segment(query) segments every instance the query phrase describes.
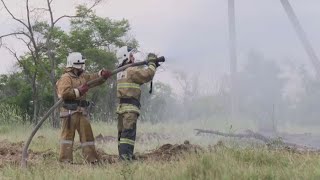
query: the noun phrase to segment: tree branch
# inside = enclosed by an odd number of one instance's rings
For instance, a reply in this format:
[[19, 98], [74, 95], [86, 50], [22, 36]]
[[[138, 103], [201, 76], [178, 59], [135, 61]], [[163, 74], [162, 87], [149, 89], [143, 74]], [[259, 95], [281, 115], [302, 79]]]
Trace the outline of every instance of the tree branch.
[[30, 45], [30, 41], [29, 43], [22, 38], [18, 37], [15, 37], [18, 39], [24, 42], [27, 47]]
[[24, 70], [25, 71], [28, 78], [27, 78], [30, 84], [31, 83], [32, 85], [32, 81], [30, 77], [31, 75], [30, 71], [28, 69], [23, 63], [18, 56], [17, 53], [8, 47], [6, 46], [4, 46], [17, 61]]
[[9, 48], [10, 47], [4, 46], [10, 53], [11, 54], [12, 54], [19, 63], [21, 62], [16, 53], [16, 52]]
[[13, 19], [20, 23], [28, 29], [29, 29], [27, 25], [21, 20], [15, 17], [12, 13], [8, 8], [5, 3], [4, 0], [1, 0], [2, 3], [6, 10], [10, 15]]
[[53, 0], [47, 0], [48, 12], [49, 10], [50, 17], [51, 29], [52, 29], [54, 25], [53, 14], [51, 6], [51, 4]]
[[218, 131], [211, 130], [195, 129], [194, 130], [198, 131], [197, 134], [198, 135], [202, 133], [206, 133], [213, 134], [226, 137], [230, 137], [245, 138], [253, 138], [263, 141], [264, 143], [268, 143], [271, 142], [271, 139], [264, 136], [260, 134], [249, 131], [251, 132], [247, 134], [240, 134], [226, 133]]
[[1, 35], [0, 38], [1, 39], [5, 37], [12, 36], [20, 35], [24, 35], [28, 37], [29, 38], [30, 38], [29, 35], [24, 32], [13, 32], [15, 33], [4, 34], [6, 35]]
[[26, 4], [27, 18], [28, 26], [26, 26], [30, 34], [30, 40], [32, 43], [34, 47], [35, 51], [35, 55], [36, 59], [34, 59], [35, 61], [39, 59], [37, 59], [38, 57], [38, 47], [35, 41], [34, 36], [34, 35], [31, 23], [30, 16], [29, 4], [29, 0], [26, 0]]
[[46, 41], [46, 46], [47, 50], [46, 53], [51, 63], [51, 72], [49, 77], [50, 77], [52, 83], [55, 84], [55, 57], [52, 51], [54, 48], [52, 44], [52, 39], [51, 41], [54, 26], [55, 26], [54, 20], [53, 13], [51, 6], [51, 4], [53, 0], [47, 0], [47, 5], [49, 10], [50, 18], [50, 29], [49, 29]]
[[87, 10], [91, 10], [92, 9], [100, 3], [103, 1], [101, 0], [95, 0], [94, 4]]
[[60, 17], [55, 20], [53, 24], [55, 24], [60, 20], [64, 18], [76, 18], [81, 16], [78, 16], [74, 15], [75, 16], [70, 15], [64, 15]]
[[40, 11], [48, 11], [48, 9], [44, 8], [34, 8], [29, 11], [31, 12], [38, 11], [42, 10]]
[[[55, 20], [53, 24], [55, 24], [60, 20], [64, 18], [76, 18], [81, 16], [73, 15], [64, 15], [60, 17]], [[102, 2], [102, 0], [95, 0], [94, 4], [88, 8], [88, 12], [98, 5], [98, 4]], [[54, 0], [50, 0], [52, 1]]]
[[30, 46], [31, 43], [30, 38], [28, 43], [25, 39], [19, 37], [15, 37], [18, 39], [24, 42], [28, 49], [31, 53], [32, 55], [33, 53], [33, 51]]
[[[267, 144], [267, 145], [271, 145], [277, 141], [277, 139], [271, 138], [269, 138], [261, 134], [254, 132], [250, 130], [247, 130], [245, 134], [244, 134], [224, 133], [219, 131], [211, 130], [197, 129], [193, 129], [197, 131], [197, 135], [204, 133], [213, 134], [225, 137], [245, 138], [253, 138], [261, 141]], [[300, 145], [293, 143], [281, 141], [280, 143], [279, 141], [279, 145], [281, 145], [285, 147], [291, 147], [297, 149], [311, 150], [315, 148], [307, 147], [309, 146]]]
[[29, 0], [26, 0], [26, 4], [27, 16], [28, 28], [30, 32], [32, 25], [31, 27], [30, 15], [29, 4]]

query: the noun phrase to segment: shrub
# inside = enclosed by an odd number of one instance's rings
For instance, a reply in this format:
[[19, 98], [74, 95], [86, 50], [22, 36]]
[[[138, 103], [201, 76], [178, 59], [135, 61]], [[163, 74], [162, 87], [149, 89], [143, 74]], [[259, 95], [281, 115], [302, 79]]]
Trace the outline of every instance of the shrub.
[[23, 113], [23, 112], [19, 107], [15, 105], [11, 105], [3, 103], [0, 103], [0, 125], [4, 125], [15, 124], [22, 123], [28, 118], [26, 113]]

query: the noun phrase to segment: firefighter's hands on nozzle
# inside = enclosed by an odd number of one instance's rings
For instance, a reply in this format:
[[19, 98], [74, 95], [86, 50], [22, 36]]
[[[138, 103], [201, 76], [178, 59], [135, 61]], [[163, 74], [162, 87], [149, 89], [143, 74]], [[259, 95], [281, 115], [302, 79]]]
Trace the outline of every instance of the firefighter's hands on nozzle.
[[105, 69], [101, 70], [100, 74], [101, 76], [102, 77], [107, 80], [108, 78], [112, 76], [112, 72], [108, 70], [103, 70]]
[[153, 53], [150, 53], [147, 55], [148, 59], [149, 60], [153, 60], [157, 59], [157, 55]]
[[158, 59], [157, 55], [153, 53], [149, 53], [148, 55], [148, 59], [149, 63], [148, 62], [149, 66], [151, 64], [156, 66], [156, 68], [160, 66], [160, 63], [158, 61], [154, 61]]
[[89, 89], [89, 87], [87, 83], [82, 84], [79, 88], [78, 86], [78, 89], [79, 91], [81, 96], [85, 94]]
[[160, 66], [160, 64], [157, 60], [155, 64], [156, 66], [156, 68]]

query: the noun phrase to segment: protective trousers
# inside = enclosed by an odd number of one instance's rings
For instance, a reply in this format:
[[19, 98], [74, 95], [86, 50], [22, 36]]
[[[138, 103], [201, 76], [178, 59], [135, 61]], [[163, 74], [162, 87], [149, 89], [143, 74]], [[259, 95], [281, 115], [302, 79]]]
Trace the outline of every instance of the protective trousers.
[[73, 160], [73, 146], [75, 134], [76, 129], [77, 130], [79, 135], [82, 148], [82, 152], [85, 159], [88, 163], [93, 163], [98, 162], [98, 157], [97, 153], [95, 149], [94, 139], [92, 129], [89, 121], [86, 116], [81, 113], [74, 113], [76, 114], [72, 114], [70, 118], [66, 117], [61, 119], [62, 121], [62, 125], [60, 146], [60, 150], [59, 161], [64, 162], [72, 162]]
[[132, 160], [136, 136], [136, 125], [138, 117], [138, 113], [126, 112], [125, 113], [119, 114], [118, 117], [118, 142], [119, 158], [123, 160]]

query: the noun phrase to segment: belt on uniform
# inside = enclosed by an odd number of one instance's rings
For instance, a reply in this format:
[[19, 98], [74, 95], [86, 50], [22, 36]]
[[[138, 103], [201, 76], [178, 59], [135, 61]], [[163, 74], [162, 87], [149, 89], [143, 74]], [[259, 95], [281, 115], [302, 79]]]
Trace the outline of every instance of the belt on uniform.
[[120, 98], [120, 104], [129, 104], [137, 106], [139, 109], [141, 106], [141, 105], [139, 101], [140, 100], [138, 100], [134, 98]]
[[90, 102], [83, 100], [65, 100], [63, 104], [63, 107], [70, 110], [76, 110], [76, 109], [78, 106], [83, 107], [88, 107], [90, 104]]

